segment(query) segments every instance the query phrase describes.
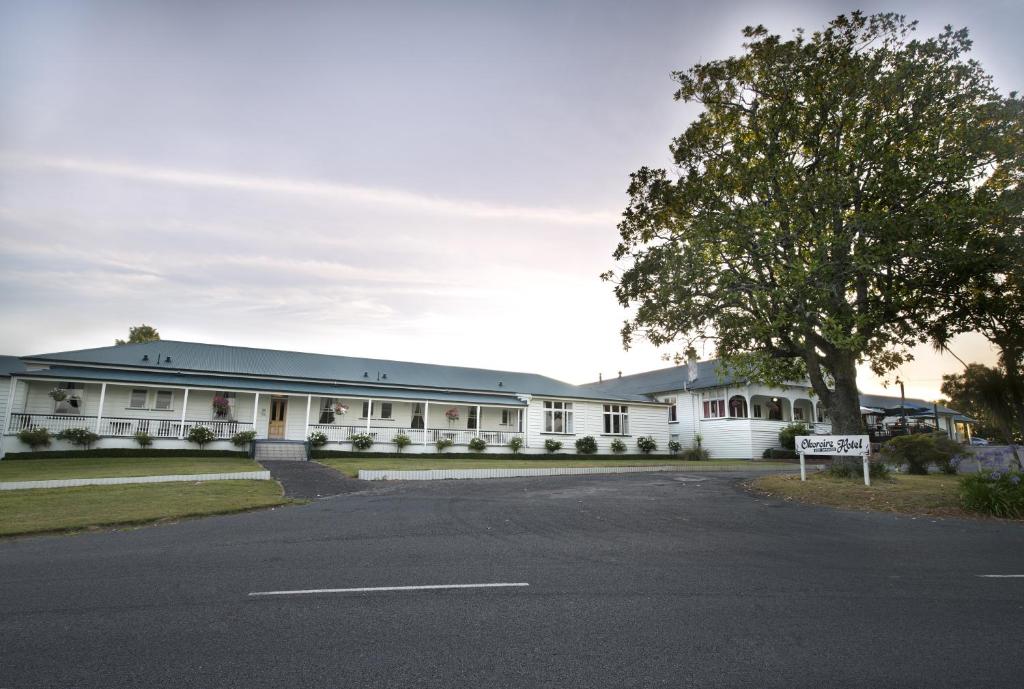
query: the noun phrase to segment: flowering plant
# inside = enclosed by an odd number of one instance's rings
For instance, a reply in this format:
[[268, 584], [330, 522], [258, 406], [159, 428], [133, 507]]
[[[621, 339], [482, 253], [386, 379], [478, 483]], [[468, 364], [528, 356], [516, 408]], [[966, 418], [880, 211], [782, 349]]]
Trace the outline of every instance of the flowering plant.
[[335, 412], [340, 415], [344, 415], [348, 412], [349, 408], [348, 406], [342, 403], [336, 403], [334, 409]]
[[59, 388], [53, 388], [48, 394], [54, 401], [59, 402], [64, 401], [67, 397], [67, 393], [65, 389]]
[[230, 403], [227, 398], [218, 395], [213, 398], [212, 403], [212, 407], [216, 416], [219, 417], [225, 417], [230, 411]]
[[457, 408], [453, 407], [448, 409], [445, 413], [446, 418], [450, 421], [455, 421], [459, 420], [460, 416]]

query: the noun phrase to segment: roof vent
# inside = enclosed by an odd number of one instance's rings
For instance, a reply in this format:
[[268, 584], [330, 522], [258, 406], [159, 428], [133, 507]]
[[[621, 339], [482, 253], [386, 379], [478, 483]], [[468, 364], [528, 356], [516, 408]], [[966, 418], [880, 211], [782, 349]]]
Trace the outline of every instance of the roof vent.
[[597, 382], [602, 382], [603, 380], [603, 374], [599, 372], [599, 381]]
[[364, 371], [363, 377], [366, 378], [368, 378], [369, 377], [368, 372], [369, 371]]
[[142, 358], [142, 361], [149, 361], [149, 357], [148, 354], [144, 354]]
[[380, 378], [386, 380], [387, 378], [387, 374], [385, 373], [384, 372]]
[[499, 387], [503, 387], [503, 381], [498, 381], [498, 385]]
[[618, 377], [621, 378], [622, 376], [622, 372], [620, 369], [618, 372]]
[[165, 363], [170, 363], [172, 359], [171, 358], [170, 356], [166, 356], [164, 360]]

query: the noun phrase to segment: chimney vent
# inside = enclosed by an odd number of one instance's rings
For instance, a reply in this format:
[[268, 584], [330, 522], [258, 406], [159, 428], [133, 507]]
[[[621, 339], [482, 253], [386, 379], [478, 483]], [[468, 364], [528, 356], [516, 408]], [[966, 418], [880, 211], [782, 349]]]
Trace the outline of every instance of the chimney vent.
[[621, 378], [622, 376], [622, 372], [620, 369], [618, 372], [618, 377]]
[[603, 374], [599, 372], [599, 382], [602, 382], [603, 380]]
[[691, 347], [687, 352], [687, 373], [689, 382], [692, 383], [698, 379], [698, 362], [696, 350]]

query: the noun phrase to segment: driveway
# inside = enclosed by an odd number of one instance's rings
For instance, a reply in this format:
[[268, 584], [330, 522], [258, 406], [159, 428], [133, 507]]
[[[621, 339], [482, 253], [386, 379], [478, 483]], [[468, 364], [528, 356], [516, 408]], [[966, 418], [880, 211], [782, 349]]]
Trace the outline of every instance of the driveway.
[[281, 483], [287, 498], [315, 499], [366, 490], [370, 483], [350, 478], [319, 463], [310, 461], [276, 461], [264, 460], [259, 463], [270, 472], [273, 479]]
[[[1022, 672], [1019, 628], [1024, 610], [1024, 578], [980, 578], [980, 574], [1024, 574], [1024, 526], [1009, 523], [926, 519], [835, 511], [753, 498], [735, 488], [735, 475], [636, 474], [628, 475], [390, 484], [294, 507], [116, 532], [0, 541], [0, 687], [719, 687], [1019, 687]], [[267, 592], [483, 583], [529, 584], [506, 587], [253, 595]]]

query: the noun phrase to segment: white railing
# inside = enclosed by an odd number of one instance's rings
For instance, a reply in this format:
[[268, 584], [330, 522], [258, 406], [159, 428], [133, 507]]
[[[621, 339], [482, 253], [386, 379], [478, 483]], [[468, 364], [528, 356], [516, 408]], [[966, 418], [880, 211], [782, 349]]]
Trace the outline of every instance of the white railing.
[[9, 427], [5, 433], [12, 435], [24, 430], [36, 428], [45, 428], [53, 434], [69, 429], [78, 428], [95, 429], [96, 416], [35, 414], [12, 413]]
[[523, 434], [518, 432], [508, 431], [496, 431], [480, 430], [480, 436], [490, 447], [497, 447], [506, 446], [512, 438], [516, 437], [523, 438]]
[[[453, 429], [413, 429], [397, 427], [362, 426], [345, 426], [330, 424], [309, 424], [310, 433], [321, 432], [327, 436], [329, 443], [348, 443], [355, 434], [369, 434], [374, 440], [375, 444], [392, 444], [396, 435], [403, 434], [409, 437], [413, 445], [422, 445], [426, 434], [426, 443], [432, 446], [441, 438], [450, 439], [454, 445], [468, 445], [471, 439], [477, 436], [477, 430]], [[523, 433], [508, 431], [495, 431], [481, 430], [478, 435], [492, 447], [505, 446], [514, 437], [523, 437]]]
[[[229, 439], [237, 433], [240, 432], [253, 430], [253, 424], [250, 422], [227, 420], [186, 420], [184, 425], [183, 436], [186, 438], [192, 427], [201, 426], [206, 427], [212, 431], [217, 439]], [[179, 422], [170, 422], [176, 428], [181, 425]]]

